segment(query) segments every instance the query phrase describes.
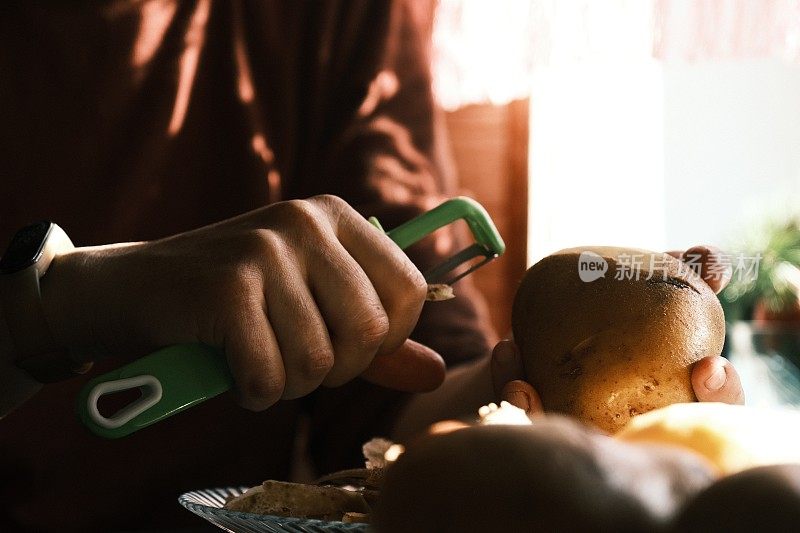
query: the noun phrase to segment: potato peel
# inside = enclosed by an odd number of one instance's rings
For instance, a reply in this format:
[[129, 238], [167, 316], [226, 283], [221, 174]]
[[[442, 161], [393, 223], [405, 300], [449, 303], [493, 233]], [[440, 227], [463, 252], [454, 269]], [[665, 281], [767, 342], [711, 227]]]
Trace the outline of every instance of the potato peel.
[[428, 284], [426, 299], [428, 301], [443, 301], [456, 298], [451, 285], [439, 283], [439, 284]]

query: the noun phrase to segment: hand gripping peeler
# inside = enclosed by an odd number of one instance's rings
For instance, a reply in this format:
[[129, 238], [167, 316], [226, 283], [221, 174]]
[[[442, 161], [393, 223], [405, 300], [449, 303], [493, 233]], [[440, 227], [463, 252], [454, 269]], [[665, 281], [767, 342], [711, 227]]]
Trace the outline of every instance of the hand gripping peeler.
[[[108, 438], [123, 437], [220, 394], [233, 386], [233, 380], [221, 350], [204, 344], [195, 343], [174, 345], [164, 348], [113, 371], [94, 378], [79, 393], [77, 408], [79, 418], [94, 434]], [[475, 239], [474, 243], [423, 274], [428, 282], [452, 284], [503, 253], [505, 245], [489, 215], [479, 203], [467, 197], [456, 197], [385, 233], [401, 248], [405, 249], [441, 227], [461, 219], [465, 221]], [[98, 400], [104, 395], [139, 389], [141, 396], [109, 417], [99, 413]], [[384, 231], [376, 218], [372, 217], [368, 220], [379, 230]], [[479, 257], [484, 258], [466, 268], [467, 263]], [[466, 267], [461, 272], [455, 273], [462, 266]]]

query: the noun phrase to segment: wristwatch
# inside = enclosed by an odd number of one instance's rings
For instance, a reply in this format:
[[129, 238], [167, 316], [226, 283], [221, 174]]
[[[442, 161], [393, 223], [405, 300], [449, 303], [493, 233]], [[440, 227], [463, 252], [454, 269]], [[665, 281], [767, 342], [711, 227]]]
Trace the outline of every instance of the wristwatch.
[[55, 342], [46, 321], [42, 307], [40, 281], [57, 255], [73, 250], [74, 246], [68, 236], [57, 224], [47, 221], [41, 221], [22, 228], [14, 236], [8, 248], [0, 259], [0, 308], [8, 329], [14, 351], [12, 358], [15, 364], [41, 383], [51, 383], [85, 372], [91, 365], [77, 363], [70, 358], [68, 350]]

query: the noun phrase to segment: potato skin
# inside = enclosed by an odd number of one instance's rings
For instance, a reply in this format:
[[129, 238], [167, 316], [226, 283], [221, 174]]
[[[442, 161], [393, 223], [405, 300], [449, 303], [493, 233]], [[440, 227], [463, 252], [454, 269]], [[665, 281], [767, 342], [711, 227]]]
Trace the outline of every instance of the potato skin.
[[548, 416], [532, 426], [475, 426], [442, 435], [430, 436], [410, 444], [406, 452], [388, 471], [378, 505], [373, 514], [373, 523], [378, 533], [439, 533], [561, 531], [659, 531], [667, 525], [675, 509], [713, 481], [713, 474], [703, 461], [692, 454], [676, 448], [623, 443], [564, 417]]
[[[692, 364], [703, 357], [720, 354], [724, 338], [725, 325], [723, 311], [715, 294], [702, 279], [679, 261], [666, 254], [634, 249], [603, 247], [583, 247], [561, 251], [543, 259], [528, 270], [516, 294], [512, 312], [512, 324], [514, 337], [522, 352], [527, 378], [540, 394], [545, 410], [568, 414], [610, 433], [622, 428], [632, 416], [674, 403], [697, 401], [690, 382]], [[590, 282], [580, 281], [578, 259], [582, 251], [591, 251], [605, 259], [609, 267], [605, 276]], [[614, 276], [626, 255], [643, 258], [638, 278], [616, 280]]]

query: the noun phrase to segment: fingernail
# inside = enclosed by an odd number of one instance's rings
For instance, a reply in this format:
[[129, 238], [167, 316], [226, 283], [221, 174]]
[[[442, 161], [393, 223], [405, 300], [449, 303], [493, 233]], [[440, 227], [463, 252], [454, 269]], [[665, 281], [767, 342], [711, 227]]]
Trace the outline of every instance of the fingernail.
[[714, 369], [709, 377], [705, 380], [704, 384], [706, 388], [710, 391], [717, 391], [723, 387], [727, 379], [726, 373], [725, 369], [723, 365], [715, 365]]
[[512, 355], [506, 343], [501, 340], [494, 349], [494, 359], [498, 364], [505, 365], [511, 362]]
[[527, 394], [522, 391], [514, 390], [506, 392], [505, 397], [506, 401], [523, 410], [527, 412], [531, 409], [531, 404], [530, 399]]

